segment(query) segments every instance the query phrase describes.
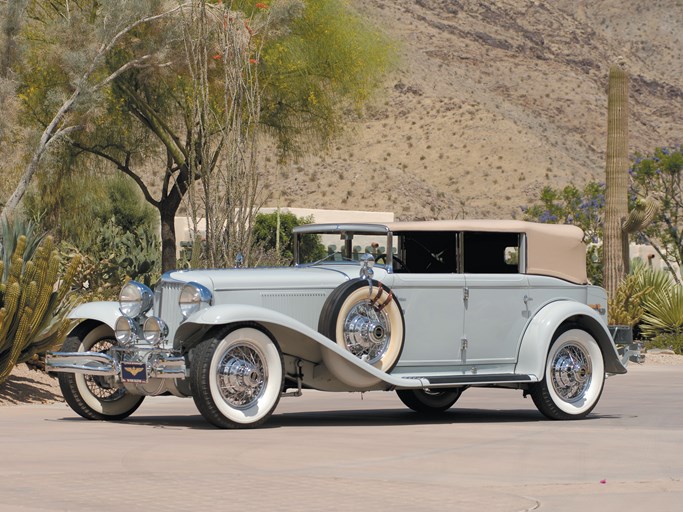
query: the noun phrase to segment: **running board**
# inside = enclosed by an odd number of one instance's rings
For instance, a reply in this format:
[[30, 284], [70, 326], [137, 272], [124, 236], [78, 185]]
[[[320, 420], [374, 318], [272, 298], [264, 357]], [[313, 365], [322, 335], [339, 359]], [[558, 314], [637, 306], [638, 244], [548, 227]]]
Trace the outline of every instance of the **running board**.
[[424, 387], [450, 387], [472, 385], [503, 384], [536, 382], [537, 380], [530, 375], [510, 374], [497, 374], [469, 375], [458, 374], [454, 375], [424, 376], [407, 377], [419, 379], [428, 383]]

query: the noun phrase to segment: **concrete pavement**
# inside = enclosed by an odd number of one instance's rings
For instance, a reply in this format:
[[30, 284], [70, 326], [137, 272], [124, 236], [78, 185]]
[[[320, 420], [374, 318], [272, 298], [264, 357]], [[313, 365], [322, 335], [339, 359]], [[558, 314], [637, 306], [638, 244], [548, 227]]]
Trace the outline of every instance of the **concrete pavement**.
[[132, 417], [120, 423], [83, 421], [64, 405], [0, 407], [0, 511], [67, 510], [71, 511], [136, 509], [141, 510], [350, 510], [551, 511], [556, 512], [581, 510], [678, 512], [683, 502], [683, 367], [631, 367], [628, 375], [608, 378], [602, 400], [586, 421], [547, 422], [518, 390], [469, 389], [449, 412], [439, 419], [423, 419], [406, 409], [393, 393], [333, 394], [308, 391], [301, 398], [283, 398], [266, 429], [235, 431], [213, 429], [198, 413], [191, 399], [150, 397]]

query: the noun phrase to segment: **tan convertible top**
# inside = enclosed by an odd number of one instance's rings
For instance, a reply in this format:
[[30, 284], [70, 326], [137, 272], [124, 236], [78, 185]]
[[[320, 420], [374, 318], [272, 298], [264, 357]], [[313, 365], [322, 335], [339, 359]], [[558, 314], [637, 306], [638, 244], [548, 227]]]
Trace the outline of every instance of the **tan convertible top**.
[[553, 276], [580, 284], [587, 284], [586, 261], [586, 248], [583, 242], [583, 232], [578, 226], [536, 223], [514, 220], [449, 220], [446, 221], [397, 222], [385, 224], [389, 230], [395, 233], [410, 231], [456, 231], [525, 233], [527, 240], [527, 266], [526, 273]]
[[385, 233], [390, 231], [394, 234], [419, 231], [450, 231], [522, 233], [526, 235], [527, 242], [526, 253], [526, 273], [558, 277], [579, 284], [587, 284], [586, 261], [586, 248], [583, 242], [583, 232], [580, 228], [570, 225], [547, 224], [513, 220], [440, 220], [438, 221], [424, 221], [398, 222], [379, 224], [372, 223], [364, 224], [329, 224], [307, 225], [295, 228], [295, 232], [325, 232], [329, 233], [346, 231], [358, 233]]

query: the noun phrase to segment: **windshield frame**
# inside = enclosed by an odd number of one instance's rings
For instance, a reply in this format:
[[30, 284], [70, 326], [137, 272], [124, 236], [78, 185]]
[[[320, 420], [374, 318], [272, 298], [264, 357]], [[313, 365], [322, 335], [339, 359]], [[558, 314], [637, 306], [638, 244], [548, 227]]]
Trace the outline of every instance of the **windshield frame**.
[[347, 259], [346, 261], [352, 260], [353, 240], [355, 236], [373, 235], [375, 236], [379, 235], [386, 236], [386, 257], [385, 268], [390, 274], [393, 270], [393, 235], [390, 229], [386, 225], [380, 224], [371, 224], [350, 223], [346, 224], [309, 224], [295, 227], [293, 231], [293, 253], [295, 266], [314, 265], [327, 262], [327, 257], [317, 262], [301, 262], [299, 248], [302, 236], [311, 234], [318, 235], [339, 235], [344, 241], [344, 246], [342, 249], [342, 257]]

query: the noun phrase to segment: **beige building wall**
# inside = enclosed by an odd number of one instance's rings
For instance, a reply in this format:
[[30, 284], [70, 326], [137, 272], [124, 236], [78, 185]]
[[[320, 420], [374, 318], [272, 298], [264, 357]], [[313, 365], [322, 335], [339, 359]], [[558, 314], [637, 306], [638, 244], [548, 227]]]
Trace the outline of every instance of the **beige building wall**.
[[[374, 222], [380, 223], [387, 222], [393, 222], [395, 217], [393, 212], [380, 212], [348, 210], [334, 210], [318, 209], [296, 208], [280, 208], [280, 212], [291, 213], [299, 217], [307, 217], [312, 216], [315, 223], [351, 223]], [[183, 245], [193, 241], [194, 237], [192, 233], [192, 223], [188, 217], [175, 217], [175, 226], [177, 241], [177, 255], [179, 256]], [[198, 230], [200, 235], [205, 234], [206, 224], [204, 219], [200, 219], [198, 223]], [[263, 207], [258, 212], [267, 214], [276, 212], [278, 208], [270, 207]]]

